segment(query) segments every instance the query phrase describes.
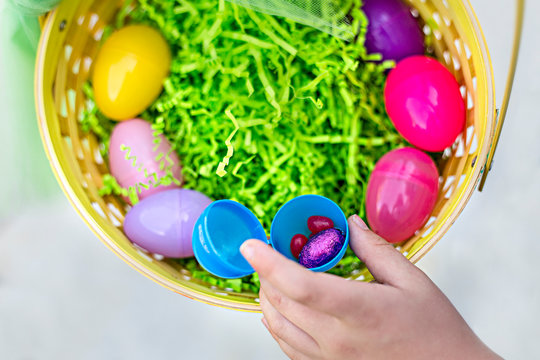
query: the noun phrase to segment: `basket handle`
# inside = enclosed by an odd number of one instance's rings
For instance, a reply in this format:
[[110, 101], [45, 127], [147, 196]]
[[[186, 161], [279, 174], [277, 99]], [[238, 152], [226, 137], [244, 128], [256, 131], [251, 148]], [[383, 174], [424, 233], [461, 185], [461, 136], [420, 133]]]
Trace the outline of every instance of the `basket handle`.
[[494, 155], [499, 142], [501, 133], [507, 113], [509, 102], [511, 96], [517, 64], [521, 42], [523, 24], [525, 0], [516, 0], [516, 15], [512, 54], [510, 62], [506, 86], [501, 106], [497, 111], [496, 127], [492, 145], [487, 160], [478, 189], [481, 193], [483, 189], [488, 175], [492, 168]]

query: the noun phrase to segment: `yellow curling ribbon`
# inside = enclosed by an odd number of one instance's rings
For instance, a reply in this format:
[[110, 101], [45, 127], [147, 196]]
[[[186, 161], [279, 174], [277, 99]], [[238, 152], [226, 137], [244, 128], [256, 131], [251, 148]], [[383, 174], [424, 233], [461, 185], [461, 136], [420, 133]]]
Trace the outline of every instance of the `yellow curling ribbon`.
[[222, 162], [219, 163], [216, 173], [218, 176], [222, 177], [228, 173], [225, 168], [228, 164], [234, 153], [234, 148], [231, 142], [237, 132], [240, 128], [236, 119], [229, 108], [225, 110], [226, 116], [231, 120], [235, 127], [233, 131], [226, 140], [225, 143], [227, 147], [227, 153]]

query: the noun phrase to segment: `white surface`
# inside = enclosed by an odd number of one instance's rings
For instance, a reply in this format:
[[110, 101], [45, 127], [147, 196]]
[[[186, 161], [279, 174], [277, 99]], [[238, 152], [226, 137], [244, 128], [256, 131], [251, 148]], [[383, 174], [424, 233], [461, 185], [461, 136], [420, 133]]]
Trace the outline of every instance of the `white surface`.
[[2, 240], [0, 244], [0, 359], [149, 359], [169, 357], [179, 359], [279, 359], [282, 355], [260, 322], [260, 315], [241, 313], [209, 306], [183, 297], [157, 285], [132, 269], [103, 246], [85, 226], [67, 202], [62, 199], [25, 212], [0, 233]]
[[[160, 287], [136, 272], [116, 257], [95, 238], [57, 189], [52, 199], [40, 202], [28, 196], [28, 185], [10, 183], [5, 177], [0, 180], [4, 192], [0, 197], [0, 264], [0, 359], [146, 359], [150, 358], [207, 359], [277, 359], [285, 358], [259, 322], [260, 316], [224, 310], [195, 302]], [[540, 176], [540, 157], [537, 147], [540, 128], [536, 107], [540, 94], [539, 41], [540, 23], [535, 19], [540, 12], [540, 1], [529, 0], [522, 50], [513, 98], [494, 167], [484, 192], [475, 194], [460, 218], [441, 242], [419, 264], [444, 291], [483, 340], [505, 358], [527, 359], [540, 358], [540, 350], [536, 344], [540, 329], [537, 324], [540, 320], [540, 261], [536, 260], [540, 252], [540, 188], [537, 184]], [[506, 0], [472, 0], [486, 35], [493, 59], [499, 100], [503, 92], [512, 33], [513, 2]], [[17, 153], [25, 144], [15, 143], [6, 136], [8, 154]], [[2, 117], [3, 134], [13, 128]], [[12, 160], [7, 173], [20, 170]], [[26, 141], [40, 141], [35, 131]], [[8, 216], [1, 216], [13, 208], [21, 209]], [[31, 127], [33, 118], [19, 119]], [[43, 170], [40, 175], [50, 180], [50, 172]], [[0, 108], [6, 108], [7, 101], [2, 99]], [[22, 79], [31, 83], [30, 75]], [[26, 199], [16, 203], [13, 199]]]

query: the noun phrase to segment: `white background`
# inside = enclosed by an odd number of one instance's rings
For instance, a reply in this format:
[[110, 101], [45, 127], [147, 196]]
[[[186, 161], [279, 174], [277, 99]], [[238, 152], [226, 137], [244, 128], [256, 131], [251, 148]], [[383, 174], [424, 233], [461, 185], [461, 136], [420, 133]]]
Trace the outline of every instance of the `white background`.
[[[12, 44], [14, 25], [12, 14], [0, 4], [0, 138], [3, 165], [0, 174], [0, 359], [135, 359], [162, 358], [193, 359], [280, 359], [285, 357], [260, 323], [260, 315], [235, 312], [198, 303], [166, 290], [134, 271], [99, 242], [72, 209], [54, 181], [43, 153], [33, 112], [32, 77], [33, 70], [32, 57]], [[521, 55], [513, 98], [494, 166], [484, 192], [475, 194], [455, 225], [419, 265], [443, 290], [475, 331], [489, 346], [506, 358], [526, 359], [540, 358], [537, 338], [540, 334], [540, 260], [540, 155], [539, 149], [540, 119], [537, 112], [540, 95], [540, 21], [540, 1], [529, 0]], [[513, 30], [513, 2], [509, 0], [472, 0], [484, 30], [493, 60], [499, 104], [504, 86]]]

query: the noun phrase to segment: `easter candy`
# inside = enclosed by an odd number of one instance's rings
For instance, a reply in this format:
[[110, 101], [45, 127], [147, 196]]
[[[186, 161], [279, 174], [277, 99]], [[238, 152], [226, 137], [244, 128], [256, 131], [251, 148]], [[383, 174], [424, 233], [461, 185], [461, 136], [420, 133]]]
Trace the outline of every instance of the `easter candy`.
[[406, 240], [425, 224], [434, 208], [436, 202], [438, 190], [438, 171], [432, 159], [426, 154], [419, 150], [412, 148], [404, 148], [390, 151], [378, 161], [370, 177], [367, 188], [366, 201], [366, 208], [368, 221], [373, 231], [391, 243], [396, 243]]
[[312, 216], [308, 218], [307, 225], [309, 230], [314, 234], [316, 234], [324, 230], [329, 229], [334, 227], [334, 224], [332, 220], [327, 217], [321, 216]]
[[292, 255], [296, 258], [298, 258], [300, 253], [302, 249], [308, 241], [308, 239], [305, 235], [301, 234], [298, 234], [294, 235], [291, 241], [291, 245], [290, 246]]
[[418, 24], [412, 15], [409, 8], [400, 0], [364, 0], [363, 10], [368, 20], [368, 25], [365, 42], [366, 50], [370, 53], [380, 53], [382, 56], [382, 60], [392, 60], [399, 61], [409, 56], [424, 54], [424, 36]]
[[176, 152], [172, 151], [168, 140], [161, 134], [155, 136], [150, 123], [141, 119], [131, 119], [117, 124], [112, 133], [109, 146], [109, 170], [123, 188], [136, 187], [140, 200], [159, 191], [180, 187], [173, 182], [169, 184], [163, 183], [157, 184], [165, 179], [167, 174], [172, 175], [178, 181], [182, 180], [180, 162]]
[[150, 252], [173, 258], [183, 258], [193, 256], [192, 235], [196, 221], [206, 208], [212, 201], [205, 195], [194, 190], [182, 189], [173, 189], [155, 194], [141, 201], [130, 210], [125, 217], [124, 226], [125, 233], [132, 242]]
[[[347, 249], [349, 241], [348, 225], [347, 218], [340, 207], [336, 203], [330, 199], [316, 194], [305, 194], [293, 198], [285, 203], [279, 210], [274, 217], [270, 231], [270, 244], [277, 251], [292, 261], [296, 260], [291, 251], [291, 239], [296, 234], [302, 234], [307, 235], [308, 231], [307, 224], [307, 220], [312, 216], [323, 216], [331, 219], [338, 229], [343, 229], [341, 236], [341, 246], [337, 246], [337, 242], [328, 241], [338, 237], [335, 229], [328, 229], [313, 235], [308, 238], [308, 242], [303, 248], [298, 259], [299, 261], [302, 257], [301, 253], [305, 253], [303, 258], [306, 263], [321, 263], [321, 266], [310, 267], [311, 270], [319, 272], [327, 271], [335, 266], [343, 257]], [[321, 261], [315, 261], [315, 258], [326, 257]], [[324, 236], [321, 236], [325, 231], [330, 233]], [[333, 256], [333, 250], [338, 250]], [[333, 233], [336, 237], [331, 237]], [[324, 246], [326, 251], [322, 251]], [[311, 246], [308, 245], [313, 242]]]
[[437, 60], [424, 56], [414, 56], [401, 61], [390, 73], [387, 79], [384, 92], [386, 109], [390, 118], [401, 135], [412, 144], [421, 149], [434, 152], [442, 151], [453, 144], [458, 136], [463, 130], [465, 123], [465, 104], [457, 82], [451, 73], [441, 64]]
[[159, 32], [151, 27], [144, 25], [129, 25], [115, 32], [105, 41], [97, 56], [93, 71], [93, 85], [96, 104], [105, 115], [115, 120], [123, 120], [132, 118], [143, 112], [157, 97], [161, 91], [163, 82], [169, 72], [171, 56], [168, 44]]
[[300, 253], [299, 258], [299, 263], [307, 268], [315, 268], [324, 265], [333, 259], [341, 250], [345, 242], [345, 235], [340, 229], [332, 228], [320, 232], [311, 237]]

